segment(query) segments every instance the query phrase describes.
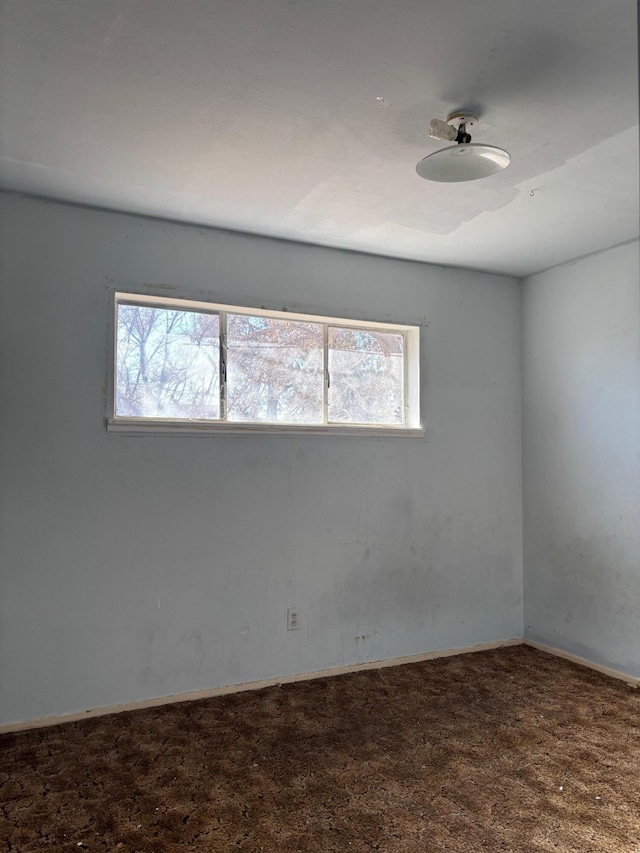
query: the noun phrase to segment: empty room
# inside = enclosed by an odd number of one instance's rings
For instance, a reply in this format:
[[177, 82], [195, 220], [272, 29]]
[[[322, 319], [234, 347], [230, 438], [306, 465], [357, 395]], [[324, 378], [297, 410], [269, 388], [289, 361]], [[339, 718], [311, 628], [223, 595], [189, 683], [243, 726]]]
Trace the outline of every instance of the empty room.
[[5, 0], [0, 5], [0, 849], [12, 853], [47, 851], [342, 853], [640, 853], [640, 322], [637, 8], [628, 0]]

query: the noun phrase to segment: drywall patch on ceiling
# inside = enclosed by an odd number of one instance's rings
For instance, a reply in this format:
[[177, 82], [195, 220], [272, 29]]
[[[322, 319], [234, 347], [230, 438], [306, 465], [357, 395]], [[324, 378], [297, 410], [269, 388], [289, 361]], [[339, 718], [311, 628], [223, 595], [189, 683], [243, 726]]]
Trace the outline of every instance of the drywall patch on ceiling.
[[312, 236], [340, 234], [343, 238], [353, 234], [355, 223], [373, 226], [380, 224], [384, 219], [380, 197], [365, 190], [360, 182], [351, 176], [334, 176], [313, 189], [282, 219], [285, 228], [306, 233]]
[[[640, 214], [637, 188], [640, 181], [638, 170], [638, 127], [628, 129], [582, 153], [556, 169], [526, 179], [514, 188], [514, 197], [509, 203], [494, 210], [482, 212], [475, 220], [463, 223], [449, 234], [433, 235], [399, 222], [388, 221], [351, 235], [350, 241], [364, 251], [390, 253], [393, 247], [401, 256], [420, 260], [418, 252], [427, 252], [432, 263], [470, 266], [468, 259], [473, 258], [473, 267], [520, 276], [531, 274], [550, 258], [553, 264], [637, 237]], [[502, 243], [501, 258], [496, 261], [492, 244], [482, 237], [490, 233]]]

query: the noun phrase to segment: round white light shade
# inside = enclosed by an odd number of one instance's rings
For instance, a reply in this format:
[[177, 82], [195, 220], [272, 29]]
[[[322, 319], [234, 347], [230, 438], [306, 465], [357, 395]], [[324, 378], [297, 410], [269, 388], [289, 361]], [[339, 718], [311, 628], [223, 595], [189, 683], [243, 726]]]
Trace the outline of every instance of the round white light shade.
[[495, 174], [508, 166], [511, 158], [508, 152], [498, 147], [475, 143], [464, 143], [447, 147], [439, 150], [422, 159], [416, 166], [416, 170], [419, 176], [428, 180], [440, 182], [460, 182], [476, 180]]

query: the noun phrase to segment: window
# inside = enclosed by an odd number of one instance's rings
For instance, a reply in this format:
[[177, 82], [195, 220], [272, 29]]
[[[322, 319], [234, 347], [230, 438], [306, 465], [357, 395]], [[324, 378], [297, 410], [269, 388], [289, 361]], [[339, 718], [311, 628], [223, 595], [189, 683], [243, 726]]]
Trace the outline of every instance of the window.
[[115, 302], [115, 356], [113, 414], [108, 429], [184, 430], [354, 433], [387, 433], [394, 430], [403, 434], [422, 435], [419, 411], [419, 328], [210, 304], [191, 301], [118, 293]]

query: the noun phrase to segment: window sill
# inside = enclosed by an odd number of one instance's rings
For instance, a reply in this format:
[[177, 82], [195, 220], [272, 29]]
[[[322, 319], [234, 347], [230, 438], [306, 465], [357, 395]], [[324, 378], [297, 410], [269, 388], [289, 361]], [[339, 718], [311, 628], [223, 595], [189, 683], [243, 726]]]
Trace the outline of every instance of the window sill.
[[107, 422], [107, 431], [113, 432], [160, 434], [189, 434], [193, 435], [218, 434], [229, 434], [234, 435], [247, 434], [292, 435], [328, 435], [376, 437], [385, 437], [392, 436], [410, 438], [424, 438], [425, 432], [423, 428], [392, 427], [357, 425], [350, 426], [342, 425], [302, 425], [243, 423], [222, 423], [195, 421], [165, 421], [137, 418], [133, 419], [121, 418], [109, 418]]

